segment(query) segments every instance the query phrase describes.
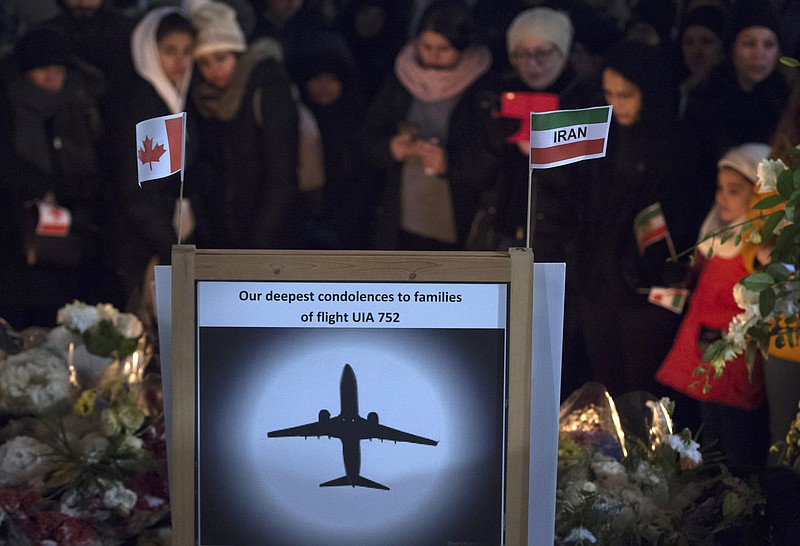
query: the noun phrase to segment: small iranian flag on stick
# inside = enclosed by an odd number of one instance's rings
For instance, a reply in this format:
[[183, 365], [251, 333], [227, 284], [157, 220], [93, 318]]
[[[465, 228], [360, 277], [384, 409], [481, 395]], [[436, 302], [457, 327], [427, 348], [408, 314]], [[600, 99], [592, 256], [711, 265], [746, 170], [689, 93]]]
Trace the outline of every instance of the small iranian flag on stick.
[[660, 204], [657, 202], [647, 207], [639, 212], [634, 219], [633, 228], [639, 252], [643, 254], [646, 248], [655, 242], [666, 239], [670, 248], [671, 255], [675, 256], [674, 250], [664, 214]]
[[655, 304], [678, 314], [682, 313], [684, 306], [689, 294], [689, 290], [681, 288], [670, 288], [654, 286], [650, 288], [648, 295], [648, 302]]
[[531, 112], [531, 141], [530, 168], [551, 168], [587, 159], [605, 157], [606, 147], [611, 115], [611, 105], [577, 110], [563, 110], [541, 113]]
[[139, 186], [144, 182], [169, 176], [180, 171], [182, 181], [185, 152], [185, 123], [186, 113], [182, 113], [154, 118], [137, 123], [136, 128], [138, 175]]

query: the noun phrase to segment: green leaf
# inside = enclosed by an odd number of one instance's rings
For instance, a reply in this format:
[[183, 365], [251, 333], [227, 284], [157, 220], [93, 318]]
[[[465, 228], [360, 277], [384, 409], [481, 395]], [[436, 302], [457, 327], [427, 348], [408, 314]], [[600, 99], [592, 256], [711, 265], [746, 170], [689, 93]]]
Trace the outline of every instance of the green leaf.
[[765, 272], [771, 276], [775, 281], [779, 282], [783, 282], [789, 280], [791, 273], [786, 267], [783, 263], [778, 262], [774, 262], [767, 265]]
[[765, 220], [762, 232], [762, 240], [767, 241], [771, 238], [775, 229], [781, 220], [785, 215], [785, 211], [782, 210], [769, 215], [768, 215], [766, 220]]
[[792, 68], [795, 68], [800, 67], [800, 61], [792, 57], [788, 56], [781, 56], [779, 61], [783, 64]]
[[752, 373], [755, 366], [755, 361], [757, 353], [757, 350], [754, 344], [748, 342], [745, 352], [745, 362], [748, 373], [748, 380], [752, 383]]
[[766, 289], [771, 287], [775, 282], [771, 275], [764, 272], [759, 272], [745, 277], [739, 281], [740, 283], [750, 290], [757, 292], [761, 292]]
[[776, 187], [781, 196], [788, 200], [791, 198], [792, 192], [796, 189], [792, 174], [790, 170], [783, 170], [778, 176], [776, 184]]
[[787, 198], [779, 194], [776, 194], [765, 197], [753, 205], [753, 209], [759, 210], [768, 209], [787, 201]]
[[765, 289], [760, 293], [759, 300], [759, 309], [762, 316], [765, 317], [771, 313], [774, 309], [776, 302], [776, 297], [774, 291], [771, 289]]

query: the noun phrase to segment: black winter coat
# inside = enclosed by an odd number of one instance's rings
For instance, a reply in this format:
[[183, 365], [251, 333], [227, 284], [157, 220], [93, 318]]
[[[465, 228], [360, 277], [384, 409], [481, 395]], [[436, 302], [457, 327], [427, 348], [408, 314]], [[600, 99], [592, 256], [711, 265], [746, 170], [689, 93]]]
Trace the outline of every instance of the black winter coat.
[[[452, 111], [449, 123], [446, 147], [448, 170], [443, 176], [450, 184], [459, 247], [463, 248], [474, 216], [478, 208], [481, 191], [490, 186], [496, 173], [499, 153], [491, 137], [491, 110], [492, 102], [487, 77], [479, 79], [465, 90]], [[398, 133], [399, 125], [405, 121], [412, 103], [412, 96], [393, 74], [385, 81], [368, 111], [362, 133], [362, 142], [368, 162], [385, 172], [386, 176], [377, 216], [377, 243], [378, 248], [395, 249], [397, 245], [401, 217], [400, 194], [402, 163], [394, 161], [390, 154], [390, 139]]]

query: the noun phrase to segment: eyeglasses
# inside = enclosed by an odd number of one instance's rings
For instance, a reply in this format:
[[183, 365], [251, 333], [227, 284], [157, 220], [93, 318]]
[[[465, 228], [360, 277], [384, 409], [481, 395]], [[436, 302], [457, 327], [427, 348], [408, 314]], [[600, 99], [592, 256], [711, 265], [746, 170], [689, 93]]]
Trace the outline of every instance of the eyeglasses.
[[534, 60], [539, 64], [544, 64], [552, 60], [559, 50], [556, 45], [553, 45], [548, 48], [544, 48], [532, 50], [528, 50], [522, 49], [513, 51], [511, 55], [512, 60], [519, 62], [529, 62]]

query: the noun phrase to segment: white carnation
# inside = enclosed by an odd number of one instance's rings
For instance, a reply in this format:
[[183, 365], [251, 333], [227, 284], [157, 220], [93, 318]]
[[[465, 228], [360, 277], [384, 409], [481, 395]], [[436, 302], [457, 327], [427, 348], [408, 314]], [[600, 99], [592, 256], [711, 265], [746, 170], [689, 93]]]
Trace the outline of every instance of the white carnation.
[[765, 159], [758, 164], [757, 169], [757, 185], [759, 193], [769, 193], [776, 191], [778, 177], [787, 167], [781, 159], [773, 160]]
[[26, 485], [37, 477], [42, 475], [50, 469], [50, 461], [47, 455], [52, 451], [49, 446], [33, 438], [24, 435], [16, 437], [0, 446], [0, 487], [17, 487]]
[[69, 373], [64, 359], [46, 349], [36, 348], [8, 357], [0, 366], [0, 407], [12, 413], [22, 414], [26, 413], [41, 414], [66, 398], [70, 392]]
[[136, 505], [137, 497], [136, 493], [129, 489], [125, 488], [121, 482], [113, 481], [101, 480], [101, 483], [105, 489], [103, 496], [103, 502], [104, 506], [110, 509], [117, 510], [125, 514], [129, 513]]
[[128, 313], [120, 313], [114, 323], [114, 325], [123, 337], [131, 339], [139, 338], [143, 332], [143, 326], [140, 320], [135, 315]]
[[57, 313], [57, 323], [82, 334], [92, 327], [99, 319], [99, 315], [97, 307], [88, 305], [80, 302], [65, 305]]

